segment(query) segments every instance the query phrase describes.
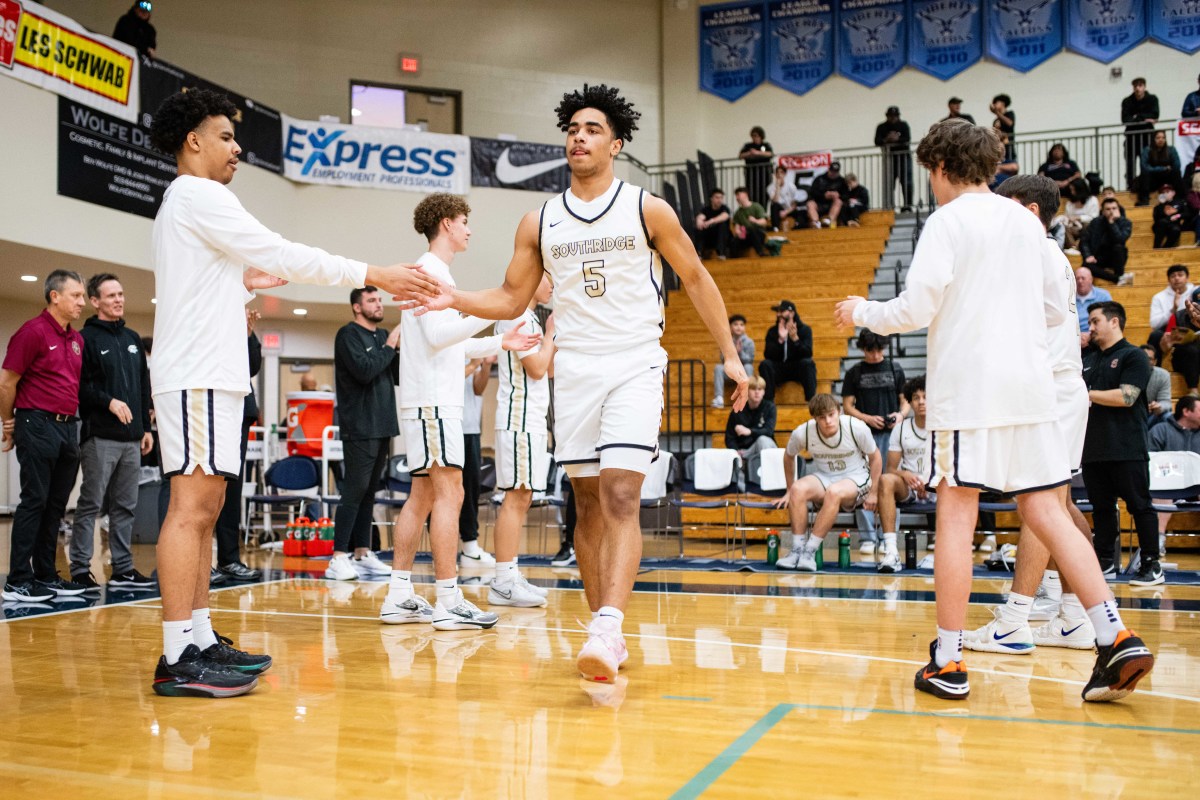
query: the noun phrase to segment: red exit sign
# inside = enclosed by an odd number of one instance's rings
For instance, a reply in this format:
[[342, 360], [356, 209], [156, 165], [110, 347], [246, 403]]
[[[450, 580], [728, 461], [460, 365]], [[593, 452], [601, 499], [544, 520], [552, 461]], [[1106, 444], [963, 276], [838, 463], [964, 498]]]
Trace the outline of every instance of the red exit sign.
[[401, 72], [414, 75], [420, 73], [420, 59], [419, 55], [413, 54], [400, 54], [400, 68]]
[[281, 350], [282, 344], [282, 337], [280, 333], [274, 332], [268, 332], [263, 334], [262, 339], [262, 349], [270, 351], [277, 351]]

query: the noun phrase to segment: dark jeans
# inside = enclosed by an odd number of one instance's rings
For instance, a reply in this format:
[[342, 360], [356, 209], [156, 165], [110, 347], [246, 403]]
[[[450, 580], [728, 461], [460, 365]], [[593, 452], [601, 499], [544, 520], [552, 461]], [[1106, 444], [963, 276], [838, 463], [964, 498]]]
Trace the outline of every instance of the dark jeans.
[[744, 254], [751, 248], [760, 256], [766, 256], [767, 252], [765, 244], [766, 232], [754, 224], [745, 225], [746, 236], [743, 240], [735, 237], [732, 240], [733, 255], [740, 256]]
[[778, 203], [772, 202], [770, 205], [770, 217], [773, 228], [781, 230], [784, 218], [792, 218], [795, 228], [802, 228], [807, 226], [809, 222], [803, 206], [800, 206], [785, 214], [785, 207]]
[[480, 480], [482, 467], [481, 446], [481, 434], [464, 434], [464, 463], [462, 473], [464, 493], [459, 522], [460, 538], [464, 543], [479, 540], [478, 524], [478, 506], [480, 491]]
[[219, 566], [226, 566], [241, 561], [240, 552], [240, 534], [242, 502], [242, 489], [245, 473], [245, 462], [249, 432], [254, 419], [244, 419], [242, 425], [240, 466], [237, 480], [226, 480], [225, 500], [215, 525], [215, 537], [217, 544], [217, 562]]
[[562, 543], [574, 548], [574, 538], [577, 516], [573, 492], [570, 482], [564, 479], [563, 486], [564, 514], [564, 526], [561, 532]]
[[1200, 385], [1200, 340], [1176, 346], [1172, 352], [1172, 366], [1174, 371], [1182, 375], [1188, 388], [1195, 389]]
[[729, 248], [731, 233], [729, 225], [727, 221], [696, 232], [699, 243], [698, 250], [702, 256], [707, 250], [715, 250], [716, 255], [727, 257], [729, 253]]
[[1183, 203], [1179, 192], [1182, 187], [1181, 176], [1172, 166], [1165, 169], [1154, 169], [1144, 172], [1139, 176], [1137, 196], [1137, 203], [1147, 203], [1151, 194], [1157, 195], [1158, 191], [1164, 184], [1168, 184], [1175, 188], [1180, 207]]
[[1160, 219], [1152, 224], [1153, 238], [1153, 248], [1172, 248], [1178, 246], [1182, 232], [1182, 227], [1179, 221], [1172, 221], [1168, 219]]
[[789, 381], [799, 382], [803, 386], [806, 400], [810, 399], [816, 394], [817, 386], [817, 376], [815, 362], [811, 359], [801, 359], [796, 361], [782, 362], [764, 360], [759, 367], [759, 372], [766, 384], [765, 391], [765, 398], [773, 401], [777, 386]]
[[843, 225], [853, 221], [857, 222], [861, 215], [866, 209], [860, 206], [853, 206], [848, 202], [842, 206], [838, 221], [839, 225]]
[[56, 557], [58, 532], [70, 494], [74, 486], [80, 458], [77, 422], [57, 422], [50, 416], [38, 411], [19, 409], [15, 412], [14, 440], [20, 471], [20, 501], [14, 513], [11, 531], [9, 581], [13, 585], [30, 582], [35, 576], [42, 580], [53, 580], [57, 574]]
[[1125, 135], [1126, 187], [1131, 192], [1138, 191], [1139, 185], [1136, 176], [1140, 161], [1140, 155], [1143, 148], [1152, 144], [1154, 134], [1153, 125], [1147, 125], [1141, 130], [1131, 130], [1127, 127]]
[[1115, 282], [1123, 275], [1128, 258], [1128, 249], [1123, 243], [1118, 245], [1109, 245], [1093, 253], [1097, 261], [1093, 264], [1083, 264], [1089, 267], [1095, 277]]
[[764, 163], [748, 165], [744, 166], [746, 185], [751, 202], [756, 202], [765, 207], [769, 201], [768, 194], [768, 187], [772, 179], [773, 171], [771, 163], [768, 161]]
[[1082, 473], [1089, 500], [1093, 505], [1094, 549], [1100, 561], [1106, 564], [1116, 562], [1119, 531], [1118, 497], [1123, 499], [1134, 522], [1143, 561], [1159, 558], [1158, 526], [1156, 514], [1152, 508], [1149, 490], [1149, 462], [1144, 460], [1083, 463]]
[[390, 437], [349, 440], [343, 441], [343, 457], [344, 473], [340, 499], [335, 516], [335, 550], [339, 552], [350, 552], [352, 548], [370, 548], [373, 520], [374, 498], [380, 487], [381, 479], [390, 454]]
[[884, 190], [882, 200], [882, 208], [892, 208], [894, 203], [894, 186], [896, 181], [900, 181], [904, 208], [910, 208], [912, 203], [912, 164], [910, 152], [903, 153], [892, 153], [890, 158], [885, 158], [884, 163], [885, 172], [884, 179]]

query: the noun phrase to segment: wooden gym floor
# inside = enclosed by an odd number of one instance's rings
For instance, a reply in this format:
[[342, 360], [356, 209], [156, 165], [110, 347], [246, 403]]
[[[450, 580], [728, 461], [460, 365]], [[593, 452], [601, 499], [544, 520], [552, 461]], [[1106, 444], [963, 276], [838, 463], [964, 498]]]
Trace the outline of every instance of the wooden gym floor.
[[[250, 696], [221, 701], [156, 697], [149, 685], [160, 646], [159, 601], [126, 596], [94, 608], [11, 618], [0, 624], [0, 781], [6, 797], [167, 798], [190, 797], [636, 798], [773, 797], [1185, 797], [1200, 777], [1200, 586], [1115, 587], [1126, 619], [1156, 649], [1158, 668], [1131, 699], [1111, 705], [1083, 705], [1078, 694], [1095, 658], [1091, 652], [1042, 649], [1027, 657], [969, 653], [973, 695], [959, 704], [915, 693], [911, 676], [924, 664], [934, 624], [932, 578], [865, 575], [813, 575], [650, 571], [640, 576], [625, 624], [631, 659], [615, 687], [581, 683], [573, 669], [587, 611], [575, 570], [525, 568], [530, 580], [551, 588], [548, 609], [500, 609], [501, 623], [490, 632], [436, 632], [424, 625], [382, 626], [376, 618], [387, 583], [332, 583], [319, 579], [321, 561], [297, 564], [256, 552], [247, 560], [268, 570], [266, 581], [213, 592], [214, 624], [247, 650], [272, 653], [276, 662]], [[971, 624], [986, 623], [1007, 582], [977, 579]], [[486, 573], [465, 576], [468, 595], [484, 606]], [[148, 573], [154, 561], [151, 547], [138, 546], [137, 565]], [[432, 597], [427, 565], [415, 577]], [[7, 523], [0, 523], [0, 552], [7, 554]]]

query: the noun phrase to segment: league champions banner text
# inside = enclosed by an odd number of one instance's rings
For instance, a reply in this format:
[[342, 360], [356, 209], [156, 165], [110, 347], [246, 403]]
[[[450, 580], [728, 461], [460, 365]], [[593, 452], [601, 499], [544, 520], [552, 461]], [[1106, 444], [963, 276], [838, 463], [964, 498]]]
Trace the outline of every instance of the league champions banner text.
[[0, 73], [34, 85], [129, 122], [136, 122], [138, 110], [138, 77], [139, 59], [135, 49], [112, 39], [89, 32], [73, 20], [29, 0], [0, 0]]

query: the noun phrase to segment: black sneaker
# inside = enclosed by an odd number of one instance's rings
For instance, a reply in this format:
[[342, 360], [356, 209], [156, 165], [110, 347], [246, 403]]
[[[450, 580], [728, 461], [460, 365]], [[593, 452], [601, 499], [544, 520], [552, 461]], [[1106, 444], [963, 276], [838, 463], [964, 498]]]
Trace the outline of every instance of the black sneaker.
[[90, 572], [73, 573], [71, 576], [71, 582], [85, 587], [85, 591], [90, 592], [98, 591], [102, 588]]
[[232, 562], [232, 563], [219, 567], [219, 571], [225, 575], [228, 579], [237, 582], [248, 582], [257, 581], [262, 578], [262, 571], [258, 569], [252, 569], [240, 562]]
[[56, 574], [53, 579], [46, 581], [39, 579], [34, 579], [38, 589], [42, 589], [53, 592], [54, 596], [62, 597], [67, 596], [75, 596], [80, 595], [87, 591], [87, 587], [69, 580], [64, 579], [60, 576]]
[[964, 661], [952, 661], [943, 667], [937, 667], [936, 660], [937, 639], [930, 644], [930, 663], [916, 673], [914, 684], [917, 690], [929, 693], [942, 699], [957, 700], [966, 699], [969, 694], [968, 674]]
[[173, 697], [188, 696], [220, 698], [237, 696], [250, 692], [257, 684], [257, 678], [222, 666], [206, 659], [196, 645], [192, 644], [187, 647], [175, 664], [167, 664], [164, 656], [160, 657], [155, 673], [153, 687], [156, 694]]
[[3, 600], [15, 603], [40, 603], [51, 599], [56, 596], [54, 592], [34, 581], [16, 584], [5, 583], [2, 594]]
[[1160, 564], [1157, 559], [1147, 559], [1142, 561], [1137, 572], [1129, 581], [1132, 586], [1152, 586], [1161, 584], [1165, 582], [1165, 578]]
[[119, 574], [115, 573], [111, 576], [108, 582], [108, 586], [115, 588], [134, 589], [145, 589], [154, 588], [156, 584], [154, 580], [142, 574], [135, 569], [131, 569]]
[[272, 664], [272, 657], [265, 655], [254, 655], [234, 648], [232, 640], [213, 632], [217, 639], [217, 643], [202, 651], [201, 655], [210, 662], [226, 669], [233, 670], [246, 675], [258, 675], [268, 670]]
[[1117, 571], [1113, 562], [1104, 560], [1100, 560], [1100, 564], [1103, 576], [1106, 581], [1114, 581], [1117, 576]]
[[1083, 700], [1091, 702], [1106, 702], [1122, 699], [1133, 692], [1138, 682], [1149, 674], [1153, 668], [1154, 658], [1148, 647], [1132, 630], [1125, 629], [1119, 633], [1114, 644], [1106, 646], [1097, 645], [1097, 659], [1091, 676], [1082, 693]]
[[220, 569], [213, 567], [210, 571], [210, 587], [226, 585], [229, 581], [229, 578]]
[[563, 544], [557, 554], [552, 558], [550, 562], [552, 566], [561, 567], [572, 566], [576, 564], [575, 549], [567, 544]]

